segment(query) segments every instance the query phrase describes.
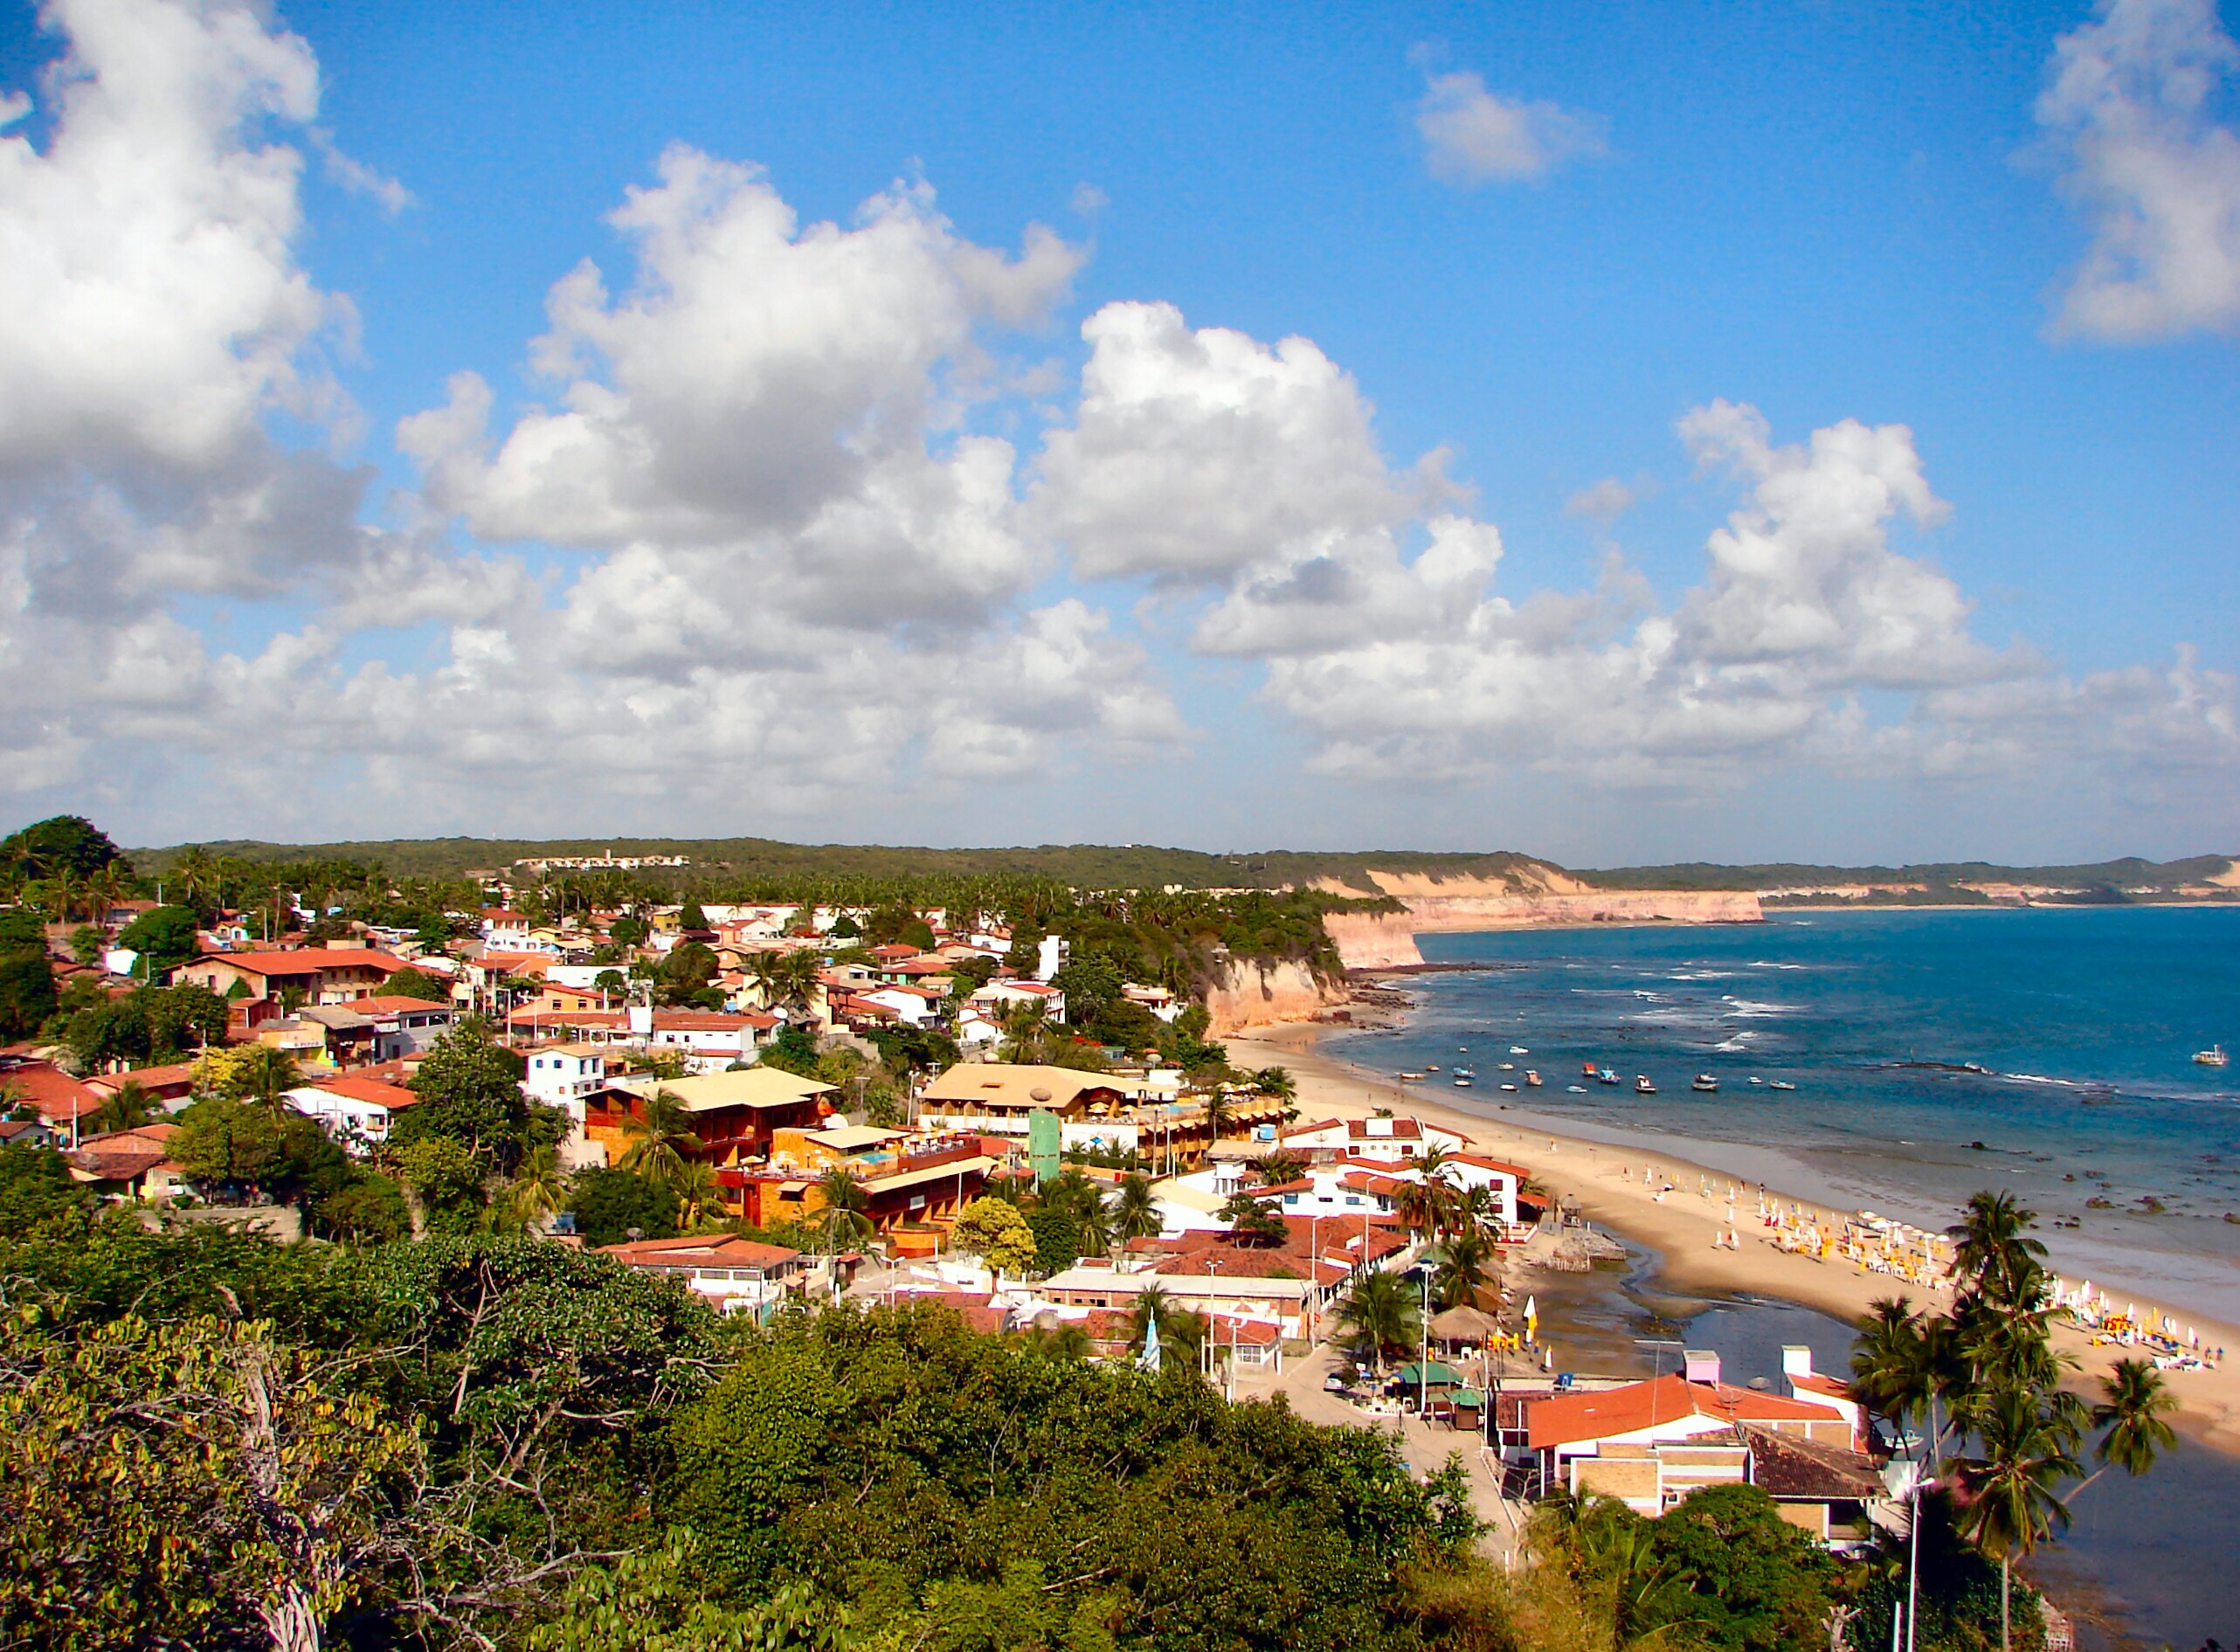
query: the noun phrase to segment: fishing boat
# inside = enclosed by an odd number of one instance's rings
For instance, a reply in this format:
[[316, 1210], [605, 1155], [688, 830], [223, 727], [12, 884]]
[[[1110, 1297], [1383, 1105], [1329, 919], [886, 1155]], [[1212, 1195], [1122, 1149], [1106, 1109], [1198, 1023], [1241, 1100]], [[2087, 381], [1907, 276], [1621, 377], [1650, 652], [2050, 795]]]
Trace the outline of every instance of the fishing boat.
[[1656, 1087], [1646, 1075], [1637, 1075], [1634, 1082], [1634, 1088], [1636, 1095], [1653, 1095], [1657, 1093]]
[[1591, 1060], [1582, 1063], [1581, 1076], [1592, 1079], [1599, 1076], [1599, 1070], [1596, 1063]]
[[1475, 1075], [1474, 1069], [1459, 1067], [1454, 1069], [1454, 1076], [1459, 1080], [1473, 1079]]
[[1524, 1074], [1524, 1082], [1527, 1087], [1535, 1088], [1543, 1087], [1543, 1079], [1537, 1069], [1527, 1069]]
[[1770, 1081], [1768, 1088], [1777, 1091], [1794, 1092], [1798, 1087], [1793, 1082], [1778, 1080]]
[[2192, 1058], [2196, 1064], [2218, 1068], [2225, 1067], [2229, 1062], [2228, 1054], [2220, 1042], [2208, 1049], [2196, 1052]]
[[1748, 1082], [1752, 1086], [1763, 1086], [1764, 1081], [1760, 1076], [1753, 1075], [1749, 1077]]
[[1567, 1093], [1577, 1094], [1588, 1094], [1589, 1092], [1584, 1085], [1572, 1084], [1566, 1087]]
[[1529, 1054], [1530, 1050], [1526, 1047], [1512, 1045], [1510, 1048], [1510, 1053], [1513, 1054]]
[[1499, 1087], [1504, 1092], [1516, 1093], [1518, 1086], [1513, 1083], [1504, 1083]]
[[1455, 1076], [1452, 1082], [1455, 1088], [1469, 1089], [1473, 1087], [1473, 1079], [1464, 1076]]
[[1497, 1064], [1498, 1071], [1510, 1072], [1516, 1070], [1515, 1063], [1509, 1061], [1503, 1061]]
[[1401, 1081], [1420, 1081], [1427, 1075], [1422, 1072], [1417, 1071], [1402, 1071], [1398, 1075]]
[[1714, 1093], [1719, 1089], [1718, 1081], [1715, 1075], [1708, 1074], [1698, 1074], [1692, 1081], [1690, 1088], [1694, 1092]]
[[1614, 1087], [1621, 1082], [1614, 1070], [1606, 1067], [1598, 1070], [1595, 1075], [1598, 1082], [1603, 1085]]
[[1438, 1073], [1441, 1069], [1437, 1064], [1428, 1064], [1427, 1068], [1427, 1071], [1432, 1073]]

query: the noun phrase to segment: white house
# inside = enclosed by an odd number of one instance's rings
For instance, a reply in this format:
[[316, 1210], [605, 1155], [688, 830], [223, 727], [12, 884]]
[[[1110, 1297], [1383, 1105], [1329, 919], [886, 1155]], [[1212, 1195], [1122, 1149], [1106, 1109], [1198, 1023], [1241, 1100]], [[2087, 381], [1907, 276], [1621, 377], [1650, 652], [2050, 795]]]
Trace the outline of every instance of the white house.
[[726, 1313], [758, 1313], [778, 1303], [805, 1282], [800, 1252], [732, 1235], [714, 1235], [632, 1241], [605, 1248], [605, 1252], [636, 1270], [675, 1277]]
[[1003, 1030], [998, 1019], [981, 1006], [968, 1004], [958, 1013], [954, 1036], [961, 1050], [970, 1051], [993, 1046], [1002, 1040]]
[[900, 1020], [914, 1027], [936, 1022], [945, 996], [936, 990], [915, 985], [892, 983], [855, 989], [855, 997], [893, 1013]]
[[340, 1075], [287, 1091], [285, 1097], [294, 1109], [314, 1119], [345, 1150], [358, 1156], [387, 1141], [396, 1116], [419, 1099], [411, 1089], [378, 1080]]
[[605, 1087], [606, 1079], [606, 1047], [586, 1041], [533, 1049], [527, 1056], [522, 1088], [531, 1097], [548, 1105], [566, 1107], [570, 1102], [577, 1103], [575, 1110], [580, 1117], [582, 1098]]
[[1474, 1144], [1470, 1137], [1450, 1129], [1405, 1116], [1330, 1120], [1296, 1126], [1282, 1132], [1279, 1139], [1284, 1150], [1303, 1153], [1318, 1161], [1347, 1157], [1397, 1163], [1415, 1158], [1435, 1146], [1449, 1154], [1466, 1151]]
[[1036, 1004], [1042, 1006], [1047, 1021], [1062, 1025], [1067, 1019], [1064, 991], [1040, 981], [1007, 979], [992, 981], [974, 992], [968, 1001], [1000, 1017], [1014, 1005]]

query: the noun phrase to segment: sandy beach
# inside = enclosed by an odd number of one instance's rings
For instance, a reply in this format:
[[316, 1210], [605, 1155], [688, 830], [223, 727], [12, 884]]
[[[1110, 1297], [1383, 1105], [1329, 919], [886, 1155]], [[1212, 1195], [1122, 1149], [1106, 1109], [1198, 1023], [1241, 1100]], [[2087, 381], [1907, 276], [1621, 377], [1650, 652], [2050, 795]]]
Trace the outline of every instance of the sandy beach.
[[[1246, 1067], [1282, 1066], [1295, 1076], [1302, 1119], [1365, 1116], [1383, 1106], [1468, 1133], [1486, 1150], [1524, 1165], [1555, 1195], [1575, 1201], [1583, 1216], [1659, 1253], [1662, 1276], [1676, 1288], [1714, 1293], [1746, 1293], [1796, 1302], [1849, 1321], [1864, 1315], [1872, 1301], [1904, 1290], [1919, 1303], [1923, 1291], [1854, 1265], [1779, 1251], [1753, 1222], [1757, 1183], [1717, 1164], [1677, 1158], [1655, 1142], [1625, 1147], [1518, 1126], [1442, 1104], [1417, 1090], [1335, 1058], [1319, 1047], [1326, 1025], [1294, 1022], [1227, 1036], [1231, 1061]], [[2188, 1431], [2221, 1451], [2240, 1456], [2240, 1357], [2217, 1369], [2172, 1372], [2168, 1382]], [[2063, 1331], [2057, 1340], [2079, 1361], [2079, 1383], [2088, 1390], [2126, 1349], [2091, 1346], [2081, 1333]], [[1725, 1229], [1726, 1199], [1699, 1196], [1700, 1178], [1718, 1186], [1740, 1181], [1740, 1249], [1713, 1248], [1713, 1237]], [[2240, 1352], [2240, 1329], [2195, 1317], [2205, 1342]], [[1661, 1167], [1676, 1189], [1660, 1199], [1639, 1175], [1647, 1163]], [[1771, 1185], [1767, 1193], [1827, 1212], [1814, 1200]]]

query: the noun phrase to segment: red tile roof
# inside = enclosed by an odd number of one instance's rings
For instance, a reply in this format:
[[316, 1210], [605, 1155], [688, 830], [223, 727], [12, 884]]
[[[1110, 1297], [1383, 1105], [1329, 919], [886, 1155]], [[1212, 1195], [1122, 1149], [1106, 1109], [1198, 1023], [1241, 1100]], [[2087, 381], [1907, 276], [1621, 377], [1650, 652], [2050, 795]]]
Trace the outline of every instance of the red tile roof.
[[1635, 1433], [1656, 1424], [1698, 1415], [1720, 1422], [1843, 1421], [1831, 1407], [1725, 1385], [1691, 1383], [1677, 1374], [1608, 1390], [1565, 1395], [1535, 1403], [1529, 1410], [1530, 1443], [1535, 1449]]
[[696, 1266], [771, 1268], [798, 1258], [800, 1252], [733, 1235], [701, 1236], [692, 1235], [672, 1239], [629, 1241], [601, 1248], [626, 1263], [642, 1267], [689, 1268]]
[[66, 1122], [94, 1112], [104, 1099], [83, 1082], [46, 1061], [33, 1061], [0, 1068], [0, 1085], [11, 1086], [51, 1123]]
[[308, 947], [292, 950], [207, 953], [192, 962], [218, 961], [252, 974], [282, 976], [351, 969], [379, 970], [389, 974], [404, 966], [404, 961], [388, 953], [370, 949]]
[[382, 1106], [392, 1111], [415, 1104], [419, 1099], [416, 1093], [403, 1086], [358, 1075], [342, 1075], [313, 1080], [302, 1087], [366, 1103]]

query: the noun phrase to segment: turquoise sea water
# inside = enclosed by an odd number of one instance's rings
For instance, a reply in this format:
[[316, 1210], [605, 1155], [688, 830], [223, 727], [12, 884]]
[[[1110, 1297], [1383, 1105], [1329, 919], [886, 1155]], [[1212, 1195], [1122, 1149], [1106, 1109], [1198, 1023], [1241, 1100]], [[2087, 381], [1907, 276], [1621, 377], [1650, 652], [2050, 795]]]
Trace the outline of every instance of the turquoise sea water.
[[[1780, 915], [1762, 926], [1671, 927], [1423, 937], [1426, 959], [1480, 967], [1396, 981], [1417, 1001], [1402, 1030], [1344, 1036], [1330, 1052], [1385, 1075], [1441, 1067], [1421, 1090], [1443, 1104], [1606, 1140], [1666, 1143], [1670, 1151], [1845, 1208], [1870, 1208], [1940, 1227], [1974, 1187], [2009, 1186], [2048, 1220], [2078, 1221], [2046, 1233], [2057, 1268], [2168, 1306], [2240, 1321], [2240, 1069], [2196, 1067], [2192, 1052], [2216, 1042], [2240, 1052], [2240, 910], [2162, 908], [1976, 912], [1889, 911]], [[2036, 1570], [2066, 1602], [2106, 1613], [2118, 1635], [2085, 1632], [2086, 1645], [2191, 1646], [2240, 1630], [2240, 1462], [2186, 1441], [2145, 1481], [2109, 1476], [2078, 1499], [2075, 1530]], [[1844, 1368], [1849, 1328], [1794, 1303], [1676, 1295], [1656, 1281], [1654, 1257], [1632, 1247], [1628, 1268], [1554, 1287], [1566, 1356], [1584, 1369], [1645, 1369], [1656, 1338], [1718, 1349], [1732, 1378], [1775, 1372], [1781, 1343], [1808, 1343], [1823, 1371]], [[1588, 1059], [1621, 1074], [1621, 1088], [1590, 1084], [1579, 1072]], [[1720, 1079], [1715, 1096], [1689, 1089], [1701, 1071]], [[1451, 1089], [1455, 1066], [1475, 1069], [1471, 1090]], [[1649, 1075], [1659, 1094], [1636, 1097], [1634, 1075]], [[1541, 1071], [1542, 1089], [1521, 1089], [1525, 1067]], [[1794, 1082], [1787, 1094], [1748, 1080]]]
[[[1442, 1068], [1423, 1089], [1444, 1103], [1490, 1113], [1503, 1105], [1587, 1137], [1673, 1138], [1671, 1150], [1834, 1204], [1942, 1226], [1970, 1190], [2008, 1186], [2057, 1227], [2046, 1234], [2057, 1268], [2167, 1305], [2240, 1323], [2240, 1068], [2196, 1066], [2192, 1053], [2217, 1042], [2240, 1052], [2240, 909], [2119, 908], [2025, 911], [1877, 911], [1781, 914], [1758, 926], [1624, 928], [1423, 937], [1427, 960], [1484, 966], [1401, 982], [1418, 1004], [1401, 1031], [1345, 1036], [1331, 1053], [1385, 1073]], [[1587, 1060], [1614, 1068], [1625, 1083], [1607, 1089], [1580, 1076]], [[1530, 1065], [1542, 1073], [1544, 1088], [1502, 1093]], [[1469, 1092], [1448, 1087], [1455, 1066], [1475, 1068]], [[1718, 1076], [1717, 1095], [1690, 1091], [1697, 1073]], [[1648, 1074], [1659, 1093], [1635, 1096], [1635, 1075]]]

